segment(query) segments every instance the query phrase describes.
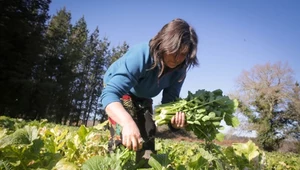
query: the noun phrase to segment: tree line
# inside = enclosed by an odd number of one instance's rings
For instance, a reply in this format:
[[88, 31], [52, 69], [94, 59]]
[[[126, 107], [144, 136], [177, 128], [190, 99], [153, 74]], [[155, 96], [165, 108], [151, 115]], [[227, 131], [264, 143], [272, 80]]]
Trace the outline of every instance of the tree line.
[[90, 33], [87, 28], [87, 24], [83, 16], [73, 24], [71, 22], [71, 13], [65, 8], [60, 9], [54, 16], [50, 17], [48, 11], [51, 0], [16, 0], [12, 1], [1, 1], [1, 14], [0, 27], [1, 35], [0, 43], [1, 47], [0, 72], [0, 115], [4, 115], [15, 118], [34, 119], [47, 119], [52, 122], [73, 125], [86, 124], [88, 119], [103, 121], [106, 117], [98, 101], [102, 88], [102, 80], [103, 74], [110, 64], [126, 52], [129, 46], [126, 42], [116, 47], [111, 47], [110, 42], [106, 37], [101, 38], [98, 27]]

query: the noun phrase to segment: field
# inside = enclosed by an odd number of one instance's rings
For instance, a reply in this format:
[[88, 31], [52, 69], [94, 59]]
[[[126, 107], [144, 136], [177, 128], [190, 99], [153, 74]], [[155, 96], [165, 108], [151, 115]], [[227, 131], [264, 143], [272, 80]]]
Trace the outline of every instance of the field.
[[[0, 169], [16, 169], [20, 170], [25, 169], [35, 169], [72, 170], [83, 169], [96, 170], [111, 169], [115, 170], [128, 169], [139, 169], [139, 164], [135, 164], [134, 160], [135, 152], [120, 147], [114, 154], [107, 151], [107, 144], [109, 137], [109, 133], [106, 129], [106, 123], [100, 124], [96, 126], [88, 127], [83, 126], [77, 127], [65, 126], [53, 124], [46, 121], [26, 121], [19, 119], [13, 119], [1, 116], [0, 119]], [[269, 153], [261, 150], [250, 140], [238, 143], [225, 141], [225, 143], [207, 143], [197, 140], [191, 136], [177, 134], [174, 138], [171, 133], [159, 132], [156, 142], [156, 148], [157, 154], [152, 155], [149, 161], [151, 168], [157, 170], [168, 169], [185, 170], [208, 169], [231, 169], [235, 170], [246, 169], [270, 169], [279, 170], [281, 169], [300, 170], [300, 156], [296, 154], [290, 153], [283, 154], [278, 152]], [[169, 133], [169, 136], [164, 135]]]

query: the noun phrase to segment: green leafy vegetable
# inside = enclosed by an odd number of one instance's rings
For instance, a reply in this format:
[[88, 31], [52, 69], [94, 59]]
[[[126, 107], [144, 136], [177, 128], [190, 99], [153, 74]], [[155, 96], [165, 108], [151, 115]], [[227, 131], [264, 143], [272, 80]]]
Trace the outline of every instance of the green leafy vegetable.
[[1, 160], [0, 161], [0, 169], [3, 170], [12, 170], [12, 169], [9, 163], [5, 161]]
[[149, 160], [149, 165], [151, 165], [151, 167], [155, 170], [167, 170], [170, 165], [171, 161], [168, 159], [168, 155], [166, 154], [159, 154], [155, 155], [152, 155], [150, 159]]
[[[109, 141], [109, 131], [101, 126], [97, 127], [72, 127], [34, 121], [25, 122], [18, 119], [14, 119], [0, 116], [0, 169], [6, 170], [15, 169], [21, 170], [30, 169], [34, 169], [45, 170], [50, 169], [54, 170], [65, 169], [87, 169], [91, 170], [104, 169], [120, 169], [124, 170], [139, 169], [144, 162], [135, 163], [135, 153], [122, 146], [113, 152], [108, 152], [107, 144]], [[151, 167], [147, 169], [183, 170], [202, 169], [208, 170], [213, 169], [224, 170], [231, 169], [235, 170], [240, 169], [270, 169], [299, 170], [299, 165], [300, 155], [294, 153], [264, 152], [257, 147], [253, 142], [232, 144], [231, 146], [221, 146], [217, 145], [212, 142], [200, 142], [182, 141], [156, 138], [155, 142], [156, 148], [156, 153], [152, 153], [148, 163]], [[206, 122], [210, 121], [207, 117], [220, 116], [218, 112], [213, 113], [209, 112], [207, 115], [200, 115], [199, 120], [203, 118]], [[234, 123], [235, 119], [230, 114], [226, 114], [228, 121]], [[2, 126], [1, 122], [13, 122], [8, 124], [9, 126]], [[223, 134], [216, 134], [216, 138], [223, 138]], [[200, 113], [205, 113], [204, 109], [197, 111]], [[140, 168], [145, 170], [147, 168]]]
[[193, 131], [196, 136], [200, 139], [204, 139], [210, 141], [215, 139], [222, 140], [223, 138], [219, 131], [223, 126], [219, 125], [224, 118], [225, 123], [230, 126], [235, 127], [239, 125], [239, 121], [233, 114], [236, 110], [239, 102], [235, 99], [231, 100], [228, 96], [223, 95], [223, 91], [219, 89], [211, 92], [204, 90], [199, 90], [194, 93], [188, 92], [188, 96], [184, 99], [180, 99], [174, 102], [159, 105], [155, 107], [155, 113], [154, 118], [156, 125], [168, 124], [173, 116], [180, 111], [184, 112], [186, 116], [187, 124], [186, 130]]

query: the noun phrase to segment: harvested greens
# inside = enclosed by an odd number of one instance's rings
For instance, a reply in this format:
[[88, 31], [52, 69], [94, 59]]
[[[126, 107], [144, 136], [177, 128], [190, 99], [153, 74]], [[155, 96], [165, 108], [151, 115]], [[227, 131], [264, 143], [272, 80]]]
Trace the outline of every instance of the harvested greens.
[[223, 119], [228, 126], [235, 127], [239, 125], [239, 121], [233, 114], [236, 110], [238, 106], [238, 101], [235, 99], [231, 100], [228, 96], [223, 95], [222, 90], [218, 89], [211, 92], [204, 90], [199, 90], [194, 93], [188, 92], [188, 96], [184, 99], [179, 99], [173, 102], [159, 105], [155, 107], [154, 119], [157, 126], [170, 123], [171, 119], [177, 112], [181, 111], [185, 113], [187, 123], [186, 130], [191, 131], [200, 139], [204, 139], [210, 141], [216, 139], [221, 141], [225, 137], [218, 131], [225, 128], [220, 124]]

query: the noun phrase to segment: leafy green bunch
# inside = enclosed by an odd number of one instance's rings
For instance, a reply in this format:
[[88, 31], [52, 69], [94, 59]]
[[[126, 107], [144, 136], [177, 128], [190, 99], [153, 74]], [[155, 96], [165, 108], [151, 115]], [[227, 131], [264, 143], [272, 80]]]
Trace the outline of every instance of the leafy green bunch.
[[195, 92], [194, 94], [189, 91], [187, 97], [183, 99], [179, 99], [173, 102], [168, 103], [159, 105], [155, 107], [154, 119], [157, 126], [169, 123], [172, 118], [176, 113], [180, 111], [185, 113], [187, 123], [186, 130], [191, 131], [200, 139], [204, 139], [210, 141], [216, 139], [221, 141], [225, 137], [218, 131], [224, 128], [221, 124], [221, 121], [224, 120], [226, 125], [230, 126], [235, 127], [239, 125], [239, 121], [233, 114], [236, 110], [238, 106], [238, 101], [235, 99], [231, 99], [227, 96], [223, 94], [222, 90], [218, 89], [211, 92], [203, 89]]

